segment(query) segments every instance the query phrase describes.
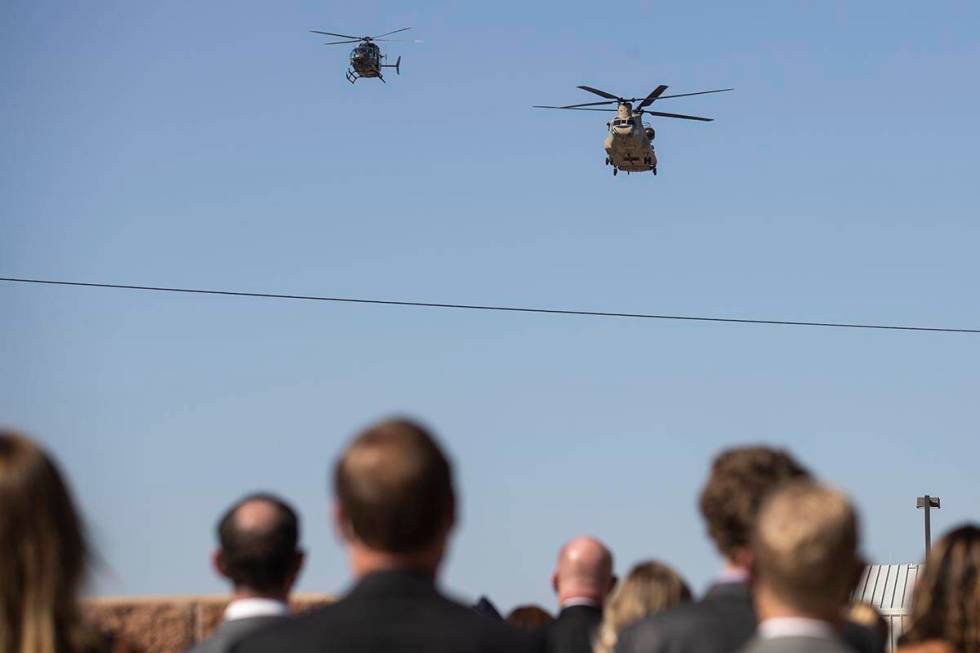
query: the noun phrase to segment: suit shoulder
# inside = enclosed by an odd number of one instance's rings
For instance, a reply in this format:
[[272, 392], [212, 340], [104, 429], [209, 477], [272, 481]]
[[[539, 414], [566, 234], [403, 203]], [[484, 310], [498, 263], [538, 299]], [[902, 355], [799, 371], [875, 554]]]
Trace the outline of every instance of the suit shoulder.
[[539, 650], [540, 638], [512, 626], [504, 621], [481, 614], [466, 606], [446, 597], [439, 597], [440, 609], [445, 611], [447, 622], [451, 627], [470, 632], [478, 643], [479, 650], [488, 651], [502, 651], [529, 652]]
[[665, 611], [648, 616], [628, 627], [626, 631], [630, 631], [634, 634], [647, 637], [662, 637], [668, 634], [678, 633], [694, 627], [703, 622], [706, 618], [710, 618], [711, 610], [699, 602], [683, 603]]
[[844, 642], [835, 638], [829, 638], [800, 636], [798, 637], [785, 637], [769, 639], [754, 638], [747, 643], [739, 653], [854, 653], [854, 649]]
[[478, 653], [531, 653], [537, 650], [535, 639], [509, 626], [442, 597], [434, 598], [413, 602], [409, 611], [406, 606], [384, 602], [341, 601], [297, 617], [289, 623], [265, 630], [241, 642], [231, 653], [267, 653], [285, 651], [292, 653], [320, 653], [324, 650], [388, 649], [394, 640], [409, 648], [420, 646], [433, 651], [454, 650]]
[[669, 610], [651, 615], [629, 626], [621, 633], [616, 653], [676, 653], [704, 649], [704, 640], [720, 637], [733, 643], [729, 650], [734, 650], [749, 638], [755, 626], [754, 617], [750, 609], [733, 608], [708, 601], [699, 601], [679, 605]]
[[302, 650], [301, 643], [307, 641], [307, 635], [317, 627], [321, 621], [328, 619], [327, 613], [333, 608], [333, 605], [314, 609], [296, 616], [267, 626], [241, 639], [230, 649], [230, 653], [255, 653], [288, 649], [298, 651]]
[[623, 628], [619, 635], [615, 651], [619, 653], [635, 653], [657, 651], [664, 637], [663, 628], [656, 617], [660, 615], [653, 615], [637, 621]]

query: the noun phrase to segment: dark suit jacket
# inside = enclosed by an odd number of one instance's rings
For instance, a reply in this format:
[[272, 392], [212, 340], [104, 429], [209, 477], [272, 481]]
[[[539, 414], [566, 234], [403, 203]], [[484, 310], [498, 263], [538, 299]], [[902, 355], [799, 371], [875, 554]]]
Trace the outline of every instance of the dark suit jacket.
[[[741, 583], [725, 583], [713, 585], [700, 601], [679, 606], [671, 610], [653, 615], [626, 628], [620, 635], [615, 653], [733, 653], [743, 648], [753, 636], [756, 628], [756, 616], [749, 585]], [[884, 653], [883, 647], [868, 629], [849, 622], [842, 631], [841, 638], [858, 653]]]
[[602, 612], [600, 608], [584, 605], [577, 605], [562, 609], [557, 619], [546, 627], [543, 634], [546, 644], [546, 653], [592, 653], [593, 638], [601, 622]]
[[489, 618], [443, 596], [438, 592], [430, 575], [417, 572], [395, 571], [371, 574], [360, 581], [343, 599], [332, 605], [302, 615], [285, 624], [263, 631], [245, 639], [232, 649], [236, 653], [261, 653], [280, 652], [299, 653], [396, 652], [467, 653], [529, 653], [538, 651], [538, 641], [528, 634], [517, 630], [503, 622]]
[[255, 617], [224, 621], [209, 637], [190, 649], [187, 653], [228, 653], [232, 650], [232, 646], [244, 638], [264, 628], [279, 624], [291, 618], [287, 616], [257, 616]]
[[615, 653], [734, 653], [748, 642], [755, 631], [756, 619], [749, 586], [742, 583], [723, 583], [712, 586], [701, 600], [650, 616], [623, 630], [619, 637]]
[[855, 653], [855, 650], [840, 639], [823, 637], [795, 636], [791, 637], [782, 637], [767, 639], [752, 639], [742, 651], [742, 653]]

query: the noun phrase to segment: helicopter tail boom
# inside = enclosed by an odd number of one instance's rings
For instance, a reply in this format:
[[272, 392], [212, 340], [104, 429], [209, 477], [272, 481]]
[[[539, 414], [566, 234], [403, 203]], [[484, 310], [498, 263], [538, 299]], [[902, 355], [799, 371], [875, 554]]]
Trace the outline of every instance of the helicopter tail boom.
[[400, 75], [400, 67], [401, 55], [397, 59], [395, 64], [382, 64], [381, 67], [395, 68], [396, 74]]

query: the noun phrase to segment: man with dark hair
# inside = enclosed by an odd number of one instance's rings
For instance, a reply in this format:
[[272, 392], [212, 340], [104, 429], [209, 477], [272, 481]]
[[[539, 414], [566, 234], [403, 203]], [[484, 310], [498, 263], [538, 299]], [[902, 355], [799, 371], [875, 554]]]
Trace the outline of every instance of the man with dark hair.
[[354, 439], [338, 460], [334, 470], [334, 523], [347, 549], [349, 563], [357, 583], [339, 602], [243, 640], [235, 649], [236, 653], [287, 651], [296, 653], [366, 651], [409, 651], [481, 653], [499, 652], [520, 653], [537, 649], [536, 639], [443, 596], [436, 587], [436, 578], [456, 520], [456, 500], [450, 463], [430, 434], [418, 424], [405, 420], [389, 420], [373, 425]]
[[624, 630], [620, 635], [616, 653], [732, 653], [740, 648], [751, 638], [757, 624], [749, 583], [749, 572], [752, 566], [751, 537], [757, 513], [767, 495], [787, 481], [808, 477], [808, 471], [786, 451], [757, 446], [730, 449], [717, 456], [700, 498], [700, 507], [707, 526], [708, 533], [725, 562], [722, 572], [700, 601], [651, 616]]
[[254, 494], [241, 499], [224, 514], [217, 526], [219, 548], [213, 555], [213, 564], [217, 572], [233, 584], [233, 598], [225, 611], [222, 623], [212, 636], [195, 646], [189, 653], [223, 653], [249, 634], [289, 618], [288, 597], [302, 567], [304, 555], [298, 547], [299, 521], [294, 510], [282, 500], [269, 494]]

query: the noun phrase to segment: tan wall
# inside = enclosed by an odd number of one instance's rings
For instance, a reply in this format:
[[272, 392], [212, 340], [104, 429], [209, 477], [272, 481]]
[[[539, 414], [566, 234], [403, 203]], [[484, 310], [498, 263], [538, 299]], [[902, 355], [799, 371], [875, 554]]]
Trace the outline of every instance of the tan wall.
[[[95, 598], [85, 600], [84, 609], [87, 617], [105, 631], [120, 636], [139, 650], [148, 653], [181, 653], [197, 642], [207, 637], [220, 622], [222, 614], [228, 602], [227, 597], [199, 596]], [[304, 594], [293, 597], [292, 607], [297, 612], [325, 605], [330, 602], [329, 596], [316, 594]]]

